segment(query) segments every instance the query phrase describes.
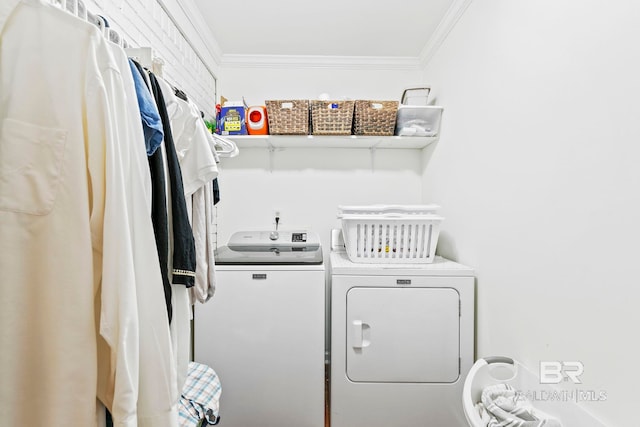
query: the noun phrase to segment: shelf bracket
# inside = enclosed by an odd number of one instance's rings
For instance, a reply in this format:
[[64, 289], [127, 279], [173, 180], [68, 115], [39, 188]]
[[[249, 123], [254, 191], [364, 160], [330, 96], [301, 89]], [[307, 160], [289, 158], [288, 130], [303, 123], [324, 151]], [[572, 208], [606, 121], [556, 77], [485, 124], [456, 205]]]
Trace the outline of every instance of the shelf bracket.
[[273, 173], [274, 165], [274, 160], [276, 148], [272, 145], [270, 143], [268, 147], [269, 157], [269, 172], [272, 173]]
[[369, 148], [370, 152], [371, 172], [374, 173], [375, 171], [375, 158], [376, 150], [377, 150], [376, 146], [373, 146]]

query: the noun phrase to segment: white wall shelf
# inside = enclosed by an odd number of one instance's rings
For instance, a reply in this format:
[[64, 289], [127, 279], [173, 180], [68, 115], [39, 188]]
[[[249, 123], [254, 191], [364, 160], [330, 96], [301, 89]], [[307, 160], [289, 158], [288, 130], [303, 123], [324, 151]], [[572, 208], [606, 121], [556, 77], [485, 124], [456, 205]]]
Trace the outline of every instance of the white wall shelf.
[[436, 141], [439, 137], [410, 137], [388, 136], [357, 136], [353, 135], [337, 136], [305, 135], [267, 135], [263, 136], [249, 135], [242, 135], [240, 136], [224, 136], [236, 142], [239, 148], [265, 148], [269, 149], [284, 148], [358, 148], [369, 149], [373, 148], [378, 149], [421, 149]]

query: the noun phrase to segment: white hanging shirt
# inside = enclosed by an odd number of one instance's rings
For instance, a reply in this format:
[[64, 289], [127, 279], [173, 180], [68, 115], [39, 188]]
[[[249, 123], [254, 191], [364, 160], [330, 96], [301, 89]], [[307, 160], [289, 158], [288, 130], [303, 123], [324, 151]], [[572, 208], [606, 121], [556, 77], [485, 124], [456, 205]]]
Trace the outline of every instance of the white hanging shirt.
[[[190, 299], [192, 305], [196, 299], [204, 303], [213, 296], [215, 289], [215, 281], [214, 240], [212, 235], [214, 228], [214, 215], [212, 182], [218, 175], [218, 170], [210, 139], [210, 134], [204, 122], [196, 105], [191, 101], [186, 101], [176, 96], [172, 87], [159, 78], [165, 98], [170, 117], [174, 141], [182, 173], [185, 197], [191, 213], [190, 218], [196, 250], [196, 274], [194, 287], [189, 289]], [[181, 371], [186, 373], [187, 366], [183, 364]]]
[[185, 195], [191, 195], [192, 207], [191, 223], [194, 236], [197, 257], [195, 282], [193, 287], [189, 289], [191, 305], [197, 300], [203, 303], [209, 300], [215, 292], [215, 280], [214, 240], [212, 235], [214, 231], [213, 181], [218, 175], [218, 169], [209, 138], [210, 134], [204, 122], [196, 105], [191, 101], [185, 101], [178, 98], [177, 101], [181, 106], [184, 118], [184, 129], [177, 144], [182, 154], [179, 158], [183, 172], [189, 185], [185, 184]]
[[128, 212], [130, 219], [130, 232], [134, 239], [134, 259], [138, 305], [140, 340], [139, 391], [137, 406], [138, 422], [140, 427], [173, 427], [178, 423], [177, 407], [181, 393], [176, 386], [177, 377], [176, 364], [173, 355], [162, 280], [151, 219], [151, 178], [136, 92], [127, 57], [122, 48], [117, 45], [109, 43], [123, 78], [125, 88], [126, 100], [118, 108], [122, 122], [126, 122], [128, 132], [127, 143], [131, 157], [123, 160], [123, 170], [128, 173]]
[[21, 425], [32, 415], [60, 426], [90, 426], [96, 424], [96, 395], [111, 409], [115, 426], [136, 426], [139, 367], [139, 331], [134, 237], [131, 231], [141, 218], [130, 218], [129, 195], [131, 174], [123, 169], [123, 160], [135, 156], [128, 152], [126, 124], [121, 123], [117, 104], [126, 99], [122, 77], [109, 47], [97, 28], [40, 0], [4, 0], [0, 6], [0, 200], [0, 367], [0, 415], [3, 425]]
[[218, 176], [218, 170], [214, 156], [210, 148], [207, 135], [208, 131], [197, 107], [192, 101], [187, 102], [175, 96], [174, 89], [162, 79], [158, 79], [161, 85], [170, 118], [172, 133], [182, 173], [185, 198], [189, 196], [205, 184]]
[[204, 303], [213, 297], [216, 283], [214, 249], [215, 251], [215, 231], [213, 193], [213, 182], [209, 181], [192, 195], [192, 227], [194, 231], [197, 259], [195, 283], [193, 287], [189, 289], [190, 301], [192, 305], [197, 301]]

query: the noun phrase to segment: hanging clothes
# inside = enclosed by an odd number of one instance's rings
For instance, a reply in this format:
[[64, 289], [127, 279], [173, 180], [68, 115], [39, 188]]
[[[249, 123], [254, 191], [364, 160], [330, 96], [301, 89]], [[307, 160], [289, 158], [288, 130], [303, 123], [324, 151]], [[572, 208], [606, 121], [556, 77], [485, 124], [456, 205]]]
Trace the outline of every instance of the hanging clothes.
[[215, 260], [214, 256], [215, 246], [215, 219], [214, 212], [213, 187], [214, 181], [209, 181], [192, 195], [192, 208], [193, 212], [192, 217], [193, 227], [196, 231], [194, 235], [196, 241], [198, 257], [198, 267], [196, 271], [196, 275], [195, 286], [190, 289], [190, 301], [193, 305], [196, 301], [203, 303], [208, 301], [214, 296], [216, 279], [215, 272]]
[[[168, 270], [169, 246], [169, 233], [168, 222], [166, 181], [162, 147], [161, 143], [152, 154], [148, 156], [148, 162], [152, 186], [151, 209], [151, 215], [156, 245], [156, 249], [160, 267], [165, 301], [166, 312], [169, 323], [172, 321], [173, 312], [172, 305], [172, 293]], [[133, 61], [136, 68], [142, 77], [150, 92], [150, 82], [147, 81], [148, 77], [146, 72], [139, 63]]]
[[220, 202], [221, 198], [220, 197], [220, 192], [219, 185], [217, 177], [213, 182], [213, 204], [216, 205]]
[[[39, 0], [9, 0], [0, 4], [0, 96], [5, 100], [0, 115], [0, 265], [2, 271], [0, 307], [0, 365], [4, 368], [0, 385], [0, 415], [3, 425], [20, 425], [37, 407], [37, 417], [54, 426], [91, 426], [105, 420], [97, 404], [108, 406], [116, 426], [176, 426], [178, 394], [175, 369], [161, 287], [162, 280], [151, 220], [151, 179], [147, 164], [139, 109], [131, 69], [123, 50], [102, 38], [97, 28]], [[66, 61], [58, 61], [62, 51]]]
[[166, 94], [165, 99], [172, 126], [172, 130], [183, 177], [185, 198], [190, 201], [191, 223], [196, 248], [197, 264], [195, 280], [195, 286], [189, 290], [192, 305], [196, 300], [204, 303], [213, 296], [215, 289], [215, 265], [214, 254], [215, 246], [212, 234], [215, 227], [212, 194], [213, 181], [218, 175], [217, 163], [209, 140], [210, 134], [202, 118], [200, 111], [194, 103], [188, 99], [184, 93], [173, 88], [161, 79], [157, 79]]
[[164, 133], [164, 143], [169, 171], [169, 179], [171, 191], [171, 204], [173, 235], [172, 279], [171, 283], [180, 284], [190, 287], [194, 285], [196, 262], [195, 248], [192, 231], [188, 219], [183, 187], [182, 174], [178, 160], [172, 135], [170, 122], [163, 94], [160, 88], [158, 81], [153, 73], [149, 73], [153, 93], [162, 120]]
[[[4, 425], [21, 425], [37, 407], [37, 418], [63, 426], [90, 426], [96, 424], [96, 393], [110, 408], [119, 426], [136, 426], [139, 364], [139, 333], [136, 288], [136, 270], [127, 196], [130, 186], [141, 184], [127, 181], [131, 174], [123, 168], [122, 157], [131, 155], [125, 142], [127, 125], [115, 103], [125, 97], [122, 79], [106, 41], [95, 27], [38, 0], [4, 0], [0, 6], [0, 92], [3, 102], [0, 118], [0, 267], [2, 271], [0, 309], [0, 366], [4, 367], [0, 384], [0, 418]], [[98, 348], [98, 340], [104, 340], [105, 348]]]
[[[188, 289], [182, 286], [172, 286], [172, 300], [175, 313], [174, 320], [171, 325], [171, 334], [174, 345], [174, 353], [177, 362], [178, 380], [178, 387], [181, 389], [186, 380], [190, 358], [191, 324], [191, 293], [195, 288], [200, 286], [203, 279], [202, 274], [213, 273], [213, 266], [209, 269], [208, 250], [213, 248], [206, 247], [207, 241], [203, 241], [202, 237], [206, 232], [205, 225], [195, 221], [196, 217], [193, 201], [203, 185], [203, 180], [210, 180], [217, 175], [217, 167], [207, 143], [202, 144], [203, 138], [198, 132], [199, 128], [197, 121], [200, 116], [194, 116], [195, 106], [184, 101], [168, 83], [160, 78], [156, 78], [163, 95], [177, 156], [182, 174], [187, 211], [193, 233], [196, 257], [196, 265], [195, 286]], [[208, 281], [209, 277], [203, 278]]]
[[[168, 427], [176, 426], [177, 414], [177, 400], [181, 392], [176, 386], [177, 376], [175, 361], [171, 353], [172, 347], [169, 330], [166, 320], [159, 260], [153, 250], [153, 245], [145, 245], [135, 244], [133, 253], [136, 269], [136, 285], [140, 336], [139, 353], [140, 357], [137, 413], [139, 426]], [[125, 87], [126, 101], [121, 103], [119, 107], [130, 120], [129, 133], [126, 143], [131, 145], [130, 150], [135, 156], [122, 166], [132, 174], [127, 182], [140, 182], [144, 185], [133, 185], [128, 193], [129, 216], [133, 218], [143, 217], [144, 221], [130, 222], [131, 233], [136, 241], [155, 242], [154, 233], [151, 220], [151, 178], [147, 160], [148, 151], [145, 145], [145, 136], [139, 119], [143, 114], [139, 108], [139, 94], [136, 88], [133, 70], [138, 74], [137, 67], [132, 69], [125, 53], [119, 45], [109, 43], [120, 70]], [[145, 85], [142, 89], [149, 93]]]
[[145, 144], [148, 156], [153, 155], [162, 142], [164, 137], [162, 124], [156, 104], [149, 91], [149, 87], [141, 73], [142, 67], [132, 59], [129, 59], [130, 68], [134, 81], [142, 122], [145, 140]]
[[[218, 176], [218, 170], [216, 162], [207, 138], [208, 131], [201, 117], [198, 107], [180, 91], [173, 88], [162, 79], [157, 79], [163, 91], [168, 114], [171, 124], [172, 133], [178, 159], [182, 173], [185, 197], [189, 197], [197, 190]], [[183, 97], [174, 94], [179, 92]]]

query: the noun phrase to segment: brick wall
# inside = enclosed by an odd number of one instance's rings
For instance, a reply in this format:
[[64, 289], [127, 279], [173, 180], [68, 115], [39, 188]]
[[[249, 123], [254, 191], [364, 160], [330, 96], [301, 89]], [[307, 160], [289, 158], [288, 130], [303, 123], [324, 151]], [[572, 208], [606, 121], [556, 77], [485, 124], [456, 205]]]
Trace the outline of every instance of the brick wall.
[[109, 21], [110, 27], [117, 31], [132, 47], [152, 47], [155, 57], [164, 60], [163, 75], [169, 83], [183, 90], [200, 108], [208, 118], [213, 117], [215, 109], [217, 65], [207, 45], [211, 37], [194, 24], [188, 13], [178, 0], [84, 0], [87, 11], [103, 16]]

